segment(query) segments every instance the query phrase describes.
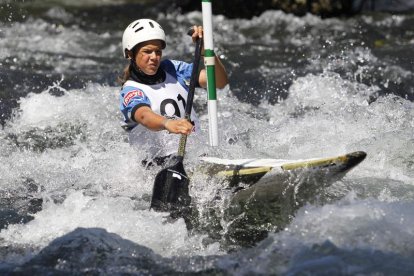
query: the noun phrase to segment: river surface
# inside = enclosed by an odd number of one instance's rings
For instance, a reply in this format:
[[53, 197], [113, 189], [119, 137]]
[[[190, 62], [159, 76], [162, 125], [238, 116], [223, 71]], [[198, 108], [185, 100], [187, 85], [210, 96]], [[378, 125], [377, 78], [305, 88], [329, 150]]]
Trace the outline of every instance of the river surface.
[[[80, 5], [54, 6], [52, 1], [2, 2], [0, 13], [0, 187], [0, 274], [93, 274], [180, 275], [184, 273], [206, 275], [414, 275], [414, 14], [370, 13], [349, 18], [322, 19], [312, 15], [297, 17], [277, 11], [268, 11], [249, 20], [214, 16], [214, 24], [216, 51], [221, 57], [230, 76], [230, 85], [219, 92], [220, 148], [211, 149], [206, 138], [199, 138], [187, 151], [185, 166], [190, 171], [195, 168], [200, 154], [225, 158], [270, 158], [293, 159], [333, 156], [359, 150], [367, 152], [367, 158], [343, 178], [322, 191], [313, 201], [298, 209], [285, 227], [269, 232], [265, 238], [251, 246], [244, 246], [236, 241], [229, 247], [225, 237], [228, 221], [221, 218], [216, 226], [204, 221], [203, 228], [188, 230], [183, 219], [169, 220], [168, 214], [149, 211], [149, 200], [155, 175], [160, 167], [144, 168], [141, 164], [144, 153], [128, 143], [128, 134], [120, 127], [121, 115], [118, 109], [119, 86], [116, 81], [126, 63], [122, 56], [121, 38], [124, 28], [135, 18], [148, 17], [158, 20], [167, 32], [167, 45], [163, 57], [190, 61], [195, 48], [185, 33], [189, 26], [201, 23], [201, 12], [184, 13], [174, 10], [159, 10], [146, 6], [119, 4], [103, 6], [94, 1], [72, 2]], [[207, 210], [220, 184], [199, 175], [192, 179], [191, 193], [200, 211]], [[208, 136], [206, 92], [202, 89], [196, 89], [195, 107], [200, 116], [204, 137]], [[216, 207], [224, 212], [225, 200]]]

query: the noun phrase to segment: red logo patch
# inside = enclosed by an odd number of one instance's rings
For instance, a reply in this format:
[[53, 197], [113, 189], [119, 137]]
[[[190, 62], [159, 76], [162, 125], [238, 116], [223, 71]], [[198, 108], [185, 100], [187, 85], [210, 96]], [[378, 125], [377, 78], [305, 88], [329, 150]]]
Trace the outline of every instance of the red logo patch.
[[139, 90], [134, 90], [127, 93], [124, 97], [124, 106], [126, 106], [128, 105], [132, 98], [137, 97], [142, 97], [140, 98], [144, 97], [144, 95], [143, 91], [138, 89]]

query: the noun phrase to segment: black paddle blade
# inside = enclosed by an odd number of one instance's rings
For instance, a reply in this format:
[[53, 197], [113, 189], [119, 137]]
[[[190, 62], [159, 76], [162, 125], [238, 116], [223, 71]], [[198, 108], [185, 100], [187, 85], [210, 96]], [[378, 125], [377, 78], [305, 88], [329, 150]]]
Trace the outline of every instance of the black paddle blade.
[[172, 165], [160, 171], [156, 176], [153, 188], [153, 191], [151, 203], [151, 207], [150, 208], [156, 211], [171, 212], [180, 212], [181, 209], [184, 209], [189, 206], [191, 202], [191, 198], [189, 195], [189, 180], [183, 166], [182, 160], [178, 160]]

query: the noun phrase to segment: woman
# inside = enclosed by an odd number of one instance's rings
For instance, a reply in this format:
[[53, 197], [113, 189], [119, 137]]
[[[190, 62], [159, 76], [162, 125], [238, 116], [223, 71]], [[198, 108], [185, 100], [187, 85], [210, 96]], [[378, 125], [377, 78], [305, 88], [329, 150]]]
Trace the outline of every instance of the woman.
[[[148, 19], [140, 19], [131, 23], [124, 31], [122, 43], [124, 57], [130, 60], [130, 64], [126, 67], [122, 81], [123, 85], [120, 96], [120, 108], [123, 115], [126, 129], [133, 129], [132, 139], [138, 141], [142, 146], [142, 141], [151, 141], [148, 151], [150, 159], [156, 156], [166, 156], [173, 153], [173, 144], [177, 150], [177, 143], [172, 142], [171, 136], [167, 137], [165, 133], [182, 134], [189, 135], [193, 130], [197, 132], [199, 128], [199, 122], [193, 109], [191, 116], [194, 125], [184, 119], [185, 109], [185, 102], [187, 98], [189, 83], [193, 65], [185, 62], [168, 59], [161, 61], [162, 51], [166, 46], [165, 34], [161, 26], [155, 21]], [[228, 82], [227, 74], [220, 60], [216, 56], [216, 88], [223, 88]], [[201, 69], [198, 78], [198, 86], [205, 88], [207, 84], [207, 78], [205, 69]], [[194, 26], [194, 32], [192, 36], [193, 43], [198, 37], [202, 39], [203, 31], [201, 26]], [[161, 129], [167, 131], [160, 133]]]

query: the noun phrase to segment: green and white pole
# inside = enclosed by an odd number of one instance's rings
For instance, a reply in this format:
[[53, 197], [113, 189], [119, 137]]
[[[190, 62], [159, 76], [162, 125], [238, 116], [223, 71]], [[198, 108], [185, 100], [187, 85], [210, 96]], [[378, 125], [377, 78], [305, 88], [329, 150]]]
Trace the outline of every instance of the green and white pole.
[[209, 138], [210, 146], [218, 146], [218, 132], [217, 99], [216, 94], [215, 71], [215, 57], [213, 40], [212, 9], [212, 0], [202, 0], [202, 16], [203, 20], [204, 42], [205, 55], [204, 60], [207, 76], [208, 105], [209, 129]]

